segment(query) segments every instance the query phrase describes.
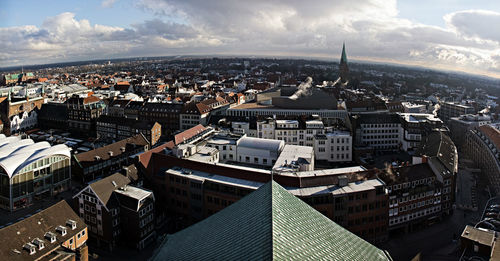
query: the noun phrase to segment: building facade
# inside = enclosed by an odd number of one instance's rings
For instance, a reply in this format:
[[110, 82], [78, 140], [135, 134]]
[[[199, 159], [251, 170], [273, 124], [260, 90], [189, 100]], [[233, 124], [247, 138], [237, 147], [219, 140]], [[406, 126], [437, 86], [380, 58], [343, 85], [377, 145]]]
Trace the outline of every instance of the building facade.
[[474, 107], [467, 105], [457, 103], [449, 102], [442, 102], [438, 111], [438, 117], [446, 123], [448, 123], [451, 118], [453, 117], [457, 117], [468, 114], [475, 114], [475, 110]]
[[111, 250], [120, 243], [126, 246], [142, 249], [149, 244], [155, 239], [155, 234], [154, 197], [152, 192], [138, 187], [130, 186], [130, 179], [120, 173], [116, 173], [105, 178], [95, 182], [89, 185], [73, 197], [74, 208], [89, 227], [90, 240], [94, 241], [100, 247], [105, 247]]
[[130, 156], [150, 150], [150, 145], [147, 139], [141, 133], [134, 136], [114, 143], [109, 145], [85, 152], [72, 155], [72, 171], [74, 178], [83, 183], [89, 182], [95, 180], [96, 178], [103, 177], [120, 170], [123, 166], [127, 166], [131, 164]]
[[379, 177], [386, 183], [389, 194], [389, 230], [394, 230], [401, 229], [407, 232], [416, 230], [420, 227], [436, 220], [440, 220], [445, 214], [443, 204], [445, 203], [444, 194], [450, 194], [451, 190], [447, 180], [442, 184], [437, 178], [430, 166], [426, 163], [415, 164], [415, 165], [392, 168], [385, 170]]
[[477, 167], [481, 168], [482, 172], [490, 182], [490, 189], [496, 193], [500, 193], [500, 131], [492, 126], [486, 125], [482, 125], [476, 129], [472, 129], [467, 132], [465, 140], [464, 151], [469, 158], [475, 163]]
[[9, 135], [25, 131], [34, 128], [38, 123], [38, 113], [41, 108], [44, 101], [43, 97], [29, 98], [19, 98], [11, 97], [11, 94], [9, 92], [9, 96], [0, 98], [0, 103], [1, 119], [4, 124], [4, 128], [3, 133], [9, 136]]
[[68, 125], [69, 129], [77, 133], [85, 135], [94, 135], [96, 130], [96, 121], [98, 117], [105, 113], [106, 106], [103, 101], [98, 98], [99, 97], [92, 96], [85, 98], [74, 96], [66, 101], [68, 116]]
[[96, 122], [96, 132], [99, 138], [99, 139], [113, 142], [131, 137], [140, 133], [144, 135], [148, 140], [152, 147], [154, 145], [159, 141], [162, 133], [162, 126], [157, 122], [152, 122], [144, 120], [139, 120], [103, 115], [101, 115]]
[[397, 150], [401, 148], [402, 133], [401, 122], [397, 114], [384, 114], [362, 114], [354, 116], [352, 121], [356, 123], [354, 128], [355, 132], [355, 146], [366, 146], [374, 148], [376, 150]]
[[21, 140], [18, 136], [7, 137], [3, 136], [0, 139], [2, 146], [0, 150], [0, 178], [1, 182], [0, 191], [0, 207], [7, 210], [14, 211], [30, 205], [41, 198], [53, 196], [67, 190], [71, 187], [71, 173], [70, 150], [66, 145], [61, 144], [53, 146], [46, 142], [41, 142], [35, 143], [30, 139]]

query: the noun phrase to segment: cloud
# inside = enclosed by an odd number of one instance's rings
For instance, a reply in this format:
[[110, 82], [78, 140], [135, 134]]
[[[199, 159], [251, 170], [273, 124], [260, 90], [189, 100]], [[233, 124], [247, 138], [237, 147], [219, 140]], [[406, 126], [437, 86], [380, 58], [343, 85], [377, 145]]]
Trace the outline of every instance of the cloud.
[[444, 18], [446, 27], [429, 26], [398, 17], [397, 0], [360, 0], [353, 4], [352, 0], [315, 0], [311, 1], [295, 0], [263, 0], [243, 1], [221, 0], [216, 1], [194, 0], [141, 0], [135, 5], [152, 14], [152, 19], [122, 27], [93, 24], [85, 19], [77, 20], [74, 13], [63, 13], [53, 17], [48, 17], [40, 27], [28, 26], [0, 28], [0, 38], [8, 40], [0, 42], [0, 65], [8, 65], [26, 61], [55, 61], [97, 58], [157, 55], [188, 54], [247, 54], [317, 56], [338, 58], [342, 41], [346, 42], [349, 57], [359, 59], [396, 62], [487, 73], [499, 73], [500, 31], [491, 29], [500, 22], [500, 14], [488, 11], [468, 10], [447, 14]]
[[[0, 66], [8, 66], [12, 65], [54, 62], [83, 59], [89, 59], [108, 58], [128, 56], [167, 55], [164, 50], [170, 50], [186, 48], [215, 47], [221, 43], [216, 39], [202, 35], [196, 30], [190, 26], [171, 22], [166, 23], [158, 19], [149, 20], [142, 23], [133, 24], [130, 28], [126, 28], [94, 24], [85, 19], [77, 20], [74, 13], [66, 12], [55, 16], [46, 18], [40, 27], [30, 25], [17, 27], [0, 28], [0, 38], [6, 40], [0, 41]], [[186, 53], [195, 49], [185, 49]]]
[[109, 8], [113, 7], [113, 6], [117, 0], [104, 0], [101, 2], [101, 6], [105, 8]]

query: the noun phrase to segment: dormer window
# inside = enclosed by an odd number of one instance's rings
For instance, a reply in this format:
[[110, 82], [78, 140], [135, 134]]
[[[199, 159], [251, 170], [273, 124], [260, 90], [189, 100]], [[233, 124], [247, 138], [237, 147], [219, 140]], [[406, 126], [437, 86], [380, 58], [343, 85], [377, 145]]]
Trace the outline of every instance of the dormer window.
[[36, 246], [34, 244], [30, 243], [27, 243], [22, 247], [27, 250], [30, 255], [32, 255], [36, 253]]
[[38, 250], [40, 250], [44, 248], [44, 241], [38, 238], [36, 238], [31, 242], [38, 247]]
[[68, 219], [66, 223], [66, 225], [72, 229], [72, 230], [76, 229], [77, 225], [76, 227], [76, 221], [69, 219]]
[[67, 231], [66, 227], [60, 225], [56, 227], [56, 231], [58, 232], [63, 236], [65, 236], [67, 232]]
[[56, 234], [51, 232], [46, 232], [44, 236], [46, 239], [50, 241], [50, 243], [54, 243], [56, 240]]

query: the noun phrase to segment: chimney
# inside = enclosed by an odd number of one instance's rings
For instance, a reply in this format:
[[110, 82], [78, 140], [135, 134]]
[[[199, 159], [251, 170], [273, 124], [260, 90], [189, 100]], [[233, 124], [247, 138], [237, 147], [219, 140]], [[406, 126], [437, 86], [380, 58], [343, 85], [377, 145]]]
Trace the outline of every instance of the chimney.
[[347, 186], [348, 182], [348, 179], [346, 175], [342, 175], [338, 177], [338, 185], [341, 187]]

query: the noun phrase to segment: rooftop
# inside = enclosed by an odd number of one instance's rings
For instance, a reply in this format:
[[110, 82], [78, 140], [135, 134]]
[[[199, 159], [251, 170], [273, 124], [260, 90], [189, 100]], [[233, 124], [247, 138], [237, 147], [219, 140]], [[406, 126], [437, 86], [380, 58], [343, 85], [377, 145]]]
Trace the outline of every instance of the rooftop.
[[236, 185], [247, 188], [252, 189], [257, 189], [265, 183], [235, 178], [219, 175], [188, 169], [177, 167], [173, 168], [169, 169], [165, 172], [167, 173], [181, 176], [188, 175], [190, 176], [190, 178], [196, 179], [201, 181], [208, 180], [231, 185]]
[[367, 169], [361, 166], [353, 166], [355, 167], [351, 167], [337, 168], [320, 170], [296, 172], [295, 175], [302, 177], [327, 176], [328, 175], [343, 175], [349, 173], [362, 172], [367, 170]]
[[298, 187], [287, 187], [286, 189], [292, 194], [296, 196], [309, 196], [313, 195], [320, 194], [330, 193], [334, 195], [341, 195], [351, 193], [355, 193], [363, 191], [367, 191], [375, 189], [375, 187], [383, 186], [384, 184], [383, 182], [377, 179], [371, 179], [367, 180], [362, 180], [354, 182], [348, 182], [346, 186], [333, 185], [329, 185], [310, 187], [296, 188]]
[[125, 185], [125, 186], [119, 188], [113, 191], [115, 192], [122, 195], [138, 200], [141, 200], [148, 197], [149, 196], [151, 196], [153, 192], [140, 188], [132, 186]]
[[483, 134], [487, 136], [490, 141], [499, 149], [500, 149], [500, 130], [497, 129], [489, 125], [482, 125], [484, 126], [480, 126], [479, 129]]
[[205, 260], [219, 259], [295, 260], [391, 260], [388, 254], [353, 234], [335, 223], [299, 199], [295, 197], [278, 184], [274, 182], [268, 182], [259, 189], [213, 215], [175, 234], [167, 237], [151, 260]]
[[264, 139], [259, 138], [247, 137], [246, 136], [241, 138], [238, 142], [238, 147], [244, 147], [263, 150], [278, 151], [282, 149], [284, 145], [284, 141], [280, 140]]
[[[0, 237], [3, 241], [0, 250], [0, 256], [2, 260], [9, 260], [13, 261], [20, 260], [35, 260], [40, 258], [57, 248], [63, 249], [60, 245], [87, 227], [83, 221], [79, 217], [72, 209], [67, 202], [63, 200], [40, 212], [7, 227], [0, 229]], [[31, 255], [22, 247], [27, 243], [32, 242], [37, 238], [44, 241], [45, 248], [40, 249], [37, 246], [35, 254]], [[56, 241], [52, 243], [45, 236], [47, 232], [53, 233], [56, 237]], [[66, 227], [67, 234], [62, 235], [55, 230], [59, 226]], [[69, 220], [76, 221], [76, 229], [72, 229], [66, 225]]]
[[18, 136], [4, 137], [0, 137], [0, 166], [5, 174], [6, 174], [11, 178], [24, 167], [38, 160], [49, 156], [58, 155], [62, 155], [70, 158], [70, 150], [65, 144], [60, 144], [52, 146], [47, 142], [39, 142], [35, 143], [30, 139], [21, 140]]

